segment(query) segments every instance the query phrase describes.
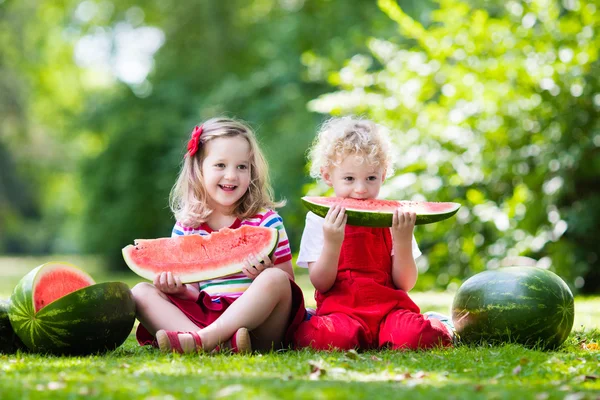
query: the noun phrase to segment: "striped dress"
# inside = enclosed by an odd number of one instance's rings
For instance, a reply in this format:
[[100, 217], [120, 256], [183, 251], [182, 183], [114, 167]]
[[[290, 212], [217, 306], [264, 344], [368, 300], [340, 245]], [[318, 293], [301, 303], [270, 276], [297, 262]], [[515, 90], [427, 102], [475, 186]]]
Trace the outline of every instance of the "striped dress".
[[[292, 257], [287, 234], [284, 227], [282, 218], [278, 214], [272, 210], [266, 209], [262, 209], [259, 213], [245, 220], [236, 219], [229, 228], [234, 229], [243, 225], [271, 227], [277, 229], [279, 233], [279, 241], [274, 256], [273, 264], [276, 265], [291, 260]], [[223, 277], [199, 282], [199, 289], [207, 293], [215, 300], [225, 296], [235, 298], [241, 296], [246, 289], [250, 286], [252, 280], [247, 278], [243, 273], [237, 273]], [[172, 237], [197, 234], [202, 235], [207, 235], [214, 232], [206, 223], [194, 228], [186, 227], [177, 222], [174, 227], [172, 233]]]

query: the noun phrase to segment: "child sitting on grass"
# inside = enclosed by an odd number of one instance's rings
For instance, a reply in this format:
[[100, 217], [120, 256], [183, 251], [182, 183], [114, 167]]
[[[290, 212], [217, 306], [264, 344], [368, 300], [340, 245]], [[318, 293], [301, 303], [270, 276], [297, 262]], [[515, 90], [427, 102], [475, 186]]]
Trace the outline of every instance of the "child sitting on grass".
[[[375, 228], [346, 225], [347, 218], [343, 204], [333, 206], [324, 219], [308, 212], [297, 263], [301, 267], [308, 267], [310, 279], [316, 290], [315, 295], [317, 302], [316, 314], [301, 324], [295, 335], [296, 347], [310, 347], [321, 350], [338, 349], [369, 349], [390, 347], [394, 349], [418, 349], [452, 345], [453, 331], [448, 319], [438, 314], [424, 315], [406, 293], [415, 286], [418, 274], [415, 259], [421, 254], [413, 235], [416, 216], [414, 212], [395, 210], [392, 228]], [[331, 120], [323, 125], [310, 152], [311, 175], [320, 178], [332, 188], [337, 198], [376, 199], [387, 174], [391, 172], [391, 149], [388, 137], [384, 128], [370, 121], [345, 117]]]

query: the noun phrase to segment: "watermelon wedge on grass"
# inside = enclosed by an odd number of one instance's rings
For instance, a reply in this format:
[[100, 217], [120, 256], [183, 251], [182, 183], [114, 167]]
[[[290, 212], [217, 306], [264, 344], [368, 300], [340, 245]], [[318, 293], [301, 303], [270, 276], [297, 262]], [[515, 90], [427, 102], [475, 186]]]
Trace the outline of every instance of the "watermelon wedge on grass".
[[542, 349], [553, 349], [561, 345], [570, 334], [574, 320], [574, 300], [570, 289], [560, 277], [552, 272], [541, 268], [513, 266], [484, 271], [466, 280], [457, 291], [452, 306], [452, 317], [454, 325], [462, 342], [477, 344], [483, 342], [493, 344], [518, 343], [531, 347], [538, 347]]
[[416, 225], [432, 223], [447, 219], [454, 215], [460, 207], [460, 203], [448, 202], [427, 202], [367, 199], [363, 200], [350, 198], [326, 197], [314, 197], [306, 196], [301, 199], [307, 208], [318, 216], [325, 217], [330, 208], [335, 205], [340, 204], [346, 209], [346, 213], [348, 217], [347, 222], [350, 225], [373, 227], [392, 227], [393, 211], [399, 208], [403, 210], [413, 211], [417, 213]]
[[170, 271], [179, 276], [183, 283], [194, 282], [221, 277], [242, 271], [245, 259], [251, 254], [255, 254], [261, 257], [271, 257], [277, 245], [279, 237], [277, 230], [273, 228], [249, 226], [245, 225], [235, 229], [226, 228], [205, 236], [193, 235], [153, 239], [139, 239], [134, 241], [134, 245], [127, 245], [122, 251], [124, 259], [130, 269], [138, 275], [152, 281], [156, 275], [164, 271]]
[[84, 355], [113, 350], [123, 343], [131, 331], [135, 320], [135, 304], [128, 286], [121, 282], [109, 282], [96, 284], [89, 275], [71, 264], [59, 262], [50, 262], [35, 268], [22, 278], [15, 288], [11, 297], [8, 313], [11, 324], [16, 334], [30, 350], [40, 353]]

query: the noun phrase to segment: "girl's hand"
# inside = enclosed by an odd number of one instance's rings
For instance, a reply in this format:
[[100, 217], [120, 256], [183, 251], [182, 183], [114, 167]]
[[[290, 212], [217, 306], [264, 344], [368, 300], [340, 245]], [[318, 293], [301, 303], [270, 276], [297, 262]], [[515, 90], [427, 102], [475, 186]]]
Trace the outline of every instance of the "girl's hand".
[[401, 211], [397, 208], [394, 212], [393, 217], [392, 234], [394, 243], [403, 243], [407, 244], [412, 245], [412, 240], [413, 232], [416, 220], [416, 213], [411, 211]]
[[344, 237], [345, 226], [347, 221], [347, 216], [345, 213], [345, 208], [339, 205], [334, 205], [327, 213], [323, 226], [324, 240], [340, 247]]
[[263, 271], [268, 268], [273, 267], [273, 261], [268, 257], [260, 257], [255, 254], [251, 254], [245, 261], [245, 265], [242, 270], [246, 277], [253, 280]]
[[178, 295], [176, 294], [181, 294], [187, 291], [185, 284], [183, 284], [178, 276], [176, 276], [171, 272], [163, 272], [156, 275], [153, 282], [155, 287], [164, 293]]

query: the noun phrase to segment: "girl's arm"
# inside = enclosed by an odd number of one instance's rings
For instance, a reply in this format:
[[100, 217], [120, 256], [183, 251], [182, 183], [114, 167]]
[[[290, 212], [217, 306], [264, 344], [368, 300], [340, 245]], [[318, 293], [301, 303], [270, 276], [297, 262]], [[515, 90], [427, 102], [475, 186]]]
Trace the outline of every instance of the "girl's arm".
[[199, 286], [197, 283], [191, 284], [183, 284], [179, 277], [170, 272], [163, 272], [156, 275], [153, 282], [155, 287], [164, 293], [170, 294], [185, 299], [187, 298], [195, 301], [199, 295]]
[[347, 219], [344, 208], [336, 205], [327, 212], [323, 226], [324, 241], [322, 251], [316, 262], [308, 263], [309, 273], [309, 277], [315, 289], [322, 293], [328, 291], [334, 284], [337, 274], [337, 270], [341, 247], [344, 237], [344, 232]]
[[408, 291], [413, 288], [417, 280], [418, 272], [412, 251], [412, 240], [414, 227], [417, 215], [413, 212], [400, 212], [396, 210], [393, 216], [393, 224], [392, 229], [394, 254], [392, 257], [392, 277], [394, 285], [401, 290]]

